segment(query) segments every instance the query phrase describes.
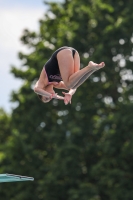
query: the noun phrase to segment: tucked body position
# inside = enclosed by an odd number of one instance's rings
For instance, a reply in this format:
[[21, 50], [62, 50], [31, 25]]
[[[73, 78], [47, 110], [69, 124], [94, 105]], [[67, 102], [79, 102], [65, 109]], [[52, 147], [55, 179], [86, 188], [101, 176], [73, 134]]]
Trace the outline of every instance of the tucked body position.
[[[85, 82], [85, 81], [91, 74], [105, 66], [104, 61], [99, 64], [90, 61], [87, 66], [81, 69], [80, 68], [80, 58], [79, 54], [75, 48], [65, 46], [56, 50], [49, 59], [44, 66], [41, 72], [39, 79], [36, 83], [34, 87], [34, 91], [38, 96], [41, 100], [41, 101], [45, 103], [50, 101], [51, 99], [56, 98], [54, 99], [64, 100], [65, 105], [66, 105], [71, 102], [72, 96], [80, 85]], [[55, 94], [54, 88], [68, 90], [68, 92], [62, 92], [64, 96], [61, 96], [56, 93]]]

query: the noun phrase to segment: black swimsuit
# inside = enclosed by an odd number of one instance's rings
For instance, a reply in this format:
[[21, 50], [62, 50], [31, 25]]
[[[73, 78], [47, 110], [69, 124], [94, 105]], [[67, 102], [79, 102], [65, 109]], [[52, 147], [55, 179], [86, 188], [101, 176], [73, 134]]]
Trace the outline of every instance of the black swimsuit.
[[65, 46], [63, 47], [62, 47], [58, 49], [53, 53], [51, 57], [46, 63], [44, 67], [44, 69], [47, 75], [49, 83], [50, 82], [58, 82], [62, 81], [62, 80], [59, 68], [57, 57], [57, 53], [62, 50], [65, 49], [71, 49], [72, 51], [73, 58], [74, 57], [76, 50], [74, 48]]

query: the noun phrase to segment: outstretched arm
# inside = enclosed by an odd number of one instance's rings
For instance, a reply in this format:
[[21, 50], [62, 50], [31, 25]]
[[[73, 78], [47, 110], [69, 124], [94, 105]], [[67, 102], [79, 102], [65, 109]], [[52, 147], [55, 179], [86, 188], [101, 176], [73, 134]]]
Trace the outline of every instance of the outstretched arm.
[[46, 97], [50, 99], [55, 98], [55, 99], [64, 100], [64, 97], [61, 96], [56, 93], [50, 93], [40, 88], [35, 87], [34, 90], [35, 93]]
[[48, 98], [52, 98], [52, 94], [46, 91], [45, 90], [35, 86], [34, 88], [34, 92], [37, 94], [44, 96]]

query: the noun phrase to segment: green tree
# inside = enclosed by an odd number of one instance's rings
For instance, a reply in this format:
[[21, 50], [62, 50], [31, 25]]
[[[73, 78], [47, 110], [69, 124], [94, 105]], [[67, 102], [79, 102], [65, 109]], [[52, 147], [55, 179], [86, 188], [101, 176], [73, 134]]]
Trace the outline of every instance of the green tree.
[[[21, 68], [12, 67], [12, 72], [17, 78], [21, 78], [24, 82], [19, 91], [12, 94], [12, 100], [19, 105], [12, 111], [11, 128], [12, 132], [10, 137], [7, 141], [5, 155], [3, 162], [5, 170], [11, 173], [33, 176], [35, 177], [35, 183], [15, 183], [15, 186], [8, 183], [0, 187], [0, 193], [3, 199], [24, 200], [34, 199], [61, 200], [120, 200], [129, 200], [133, 198], [132, 185], [132, 164], [131, 160], [133, 155], [132, 140], [132, 116], [131, 112], [133, 99], [132, 92], [132, 46], [133, 41], [131, 24], [133, 16], [132, 11], [133, 2], [128, 0], [111, 1], [111, 0], [104, 2], [100, 0], [86, 1], [66, 0], [62, 3], [48, 3], [49, 9], [42, 20], [40, 20], [40, 30], [36, 33], [25, 30], [20, 40], [29, 48], [29, 54], [19, 53], [19, 57], [22, 62]], [[41, 104], [32, 89], [34, 84], [38, 77], [43, 66], [53, 51], [59, 47], [65, 45], [74, 47], [79, 51], [81, 58], [81, 67], [86, 66], [89, 60], [93, 60], [97, 62], [105, 61], [106, 67], [92, 75], [78, 90], [74, 96], [71, 105], [66, 106], [61, 102], [54, 100], [47, 104]]]
[[[0, 163], [1, 165], [1, 161], [2, 163], [5, 157], [5, 153], [4, 150], [6, 149], [5, 145], [6, 147], [6, 142], [9, 138], [11, 134], [10, 123], [11, 119], [10, 121], [10, 117], [1, 107], [0, 112]], [[0, 165], [1, 167], [0, 168], [0, 173], [4, 172], [3, 171], [3, 169], [4, 167]]]

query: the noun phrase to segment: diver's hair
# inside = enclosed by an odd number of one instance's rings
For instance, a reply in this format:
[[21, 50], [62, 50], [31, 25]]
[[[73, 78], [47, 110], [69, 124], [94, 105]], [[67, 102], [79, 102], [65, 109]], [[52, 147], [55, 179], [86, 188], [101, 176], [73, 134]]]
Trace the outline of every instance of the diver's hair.
[[44, 103], [47, 103], [49, 101], [42, 100], [42, 95], [37, 94], [38, 98]]

